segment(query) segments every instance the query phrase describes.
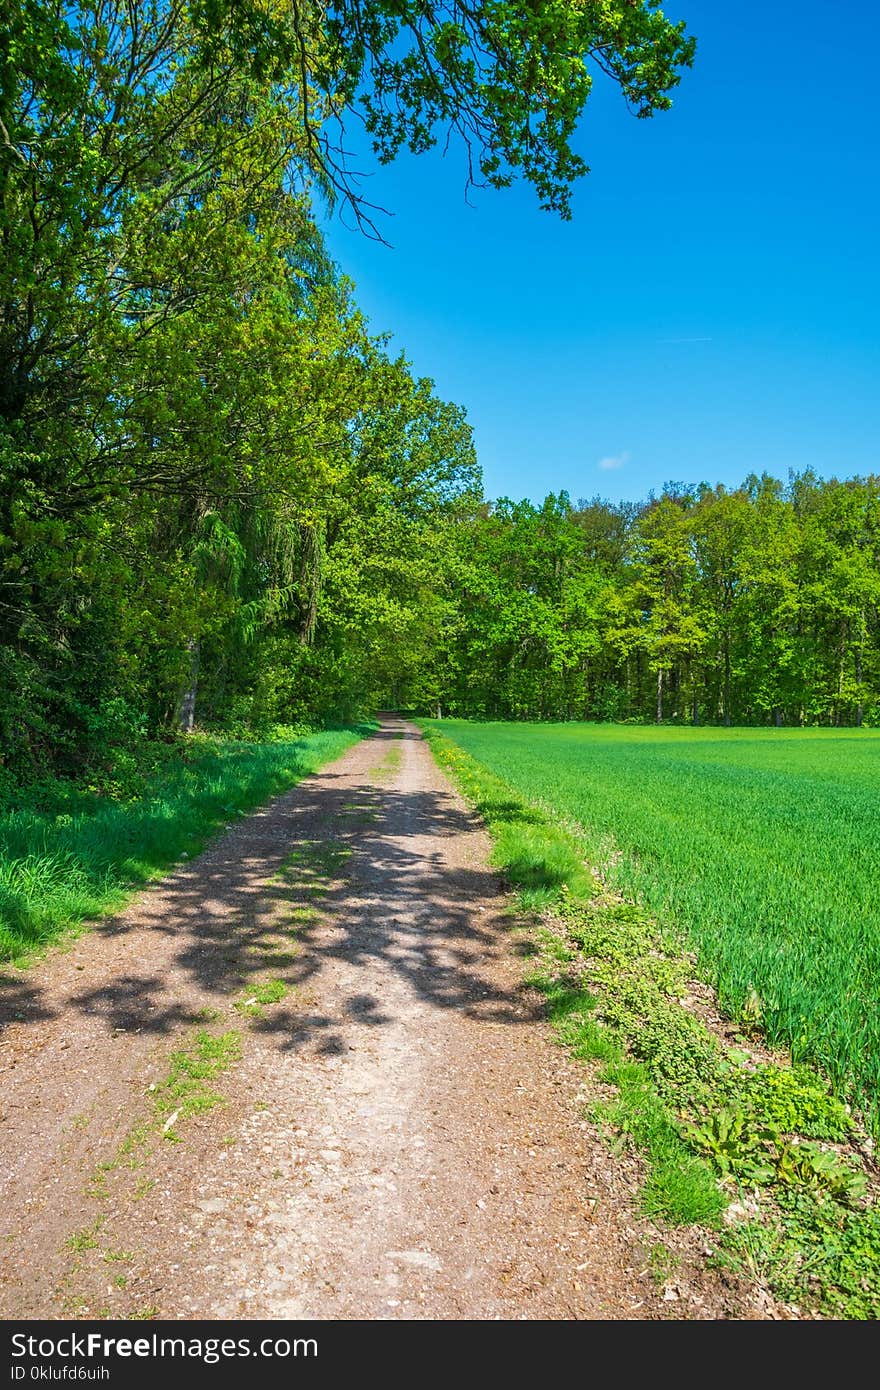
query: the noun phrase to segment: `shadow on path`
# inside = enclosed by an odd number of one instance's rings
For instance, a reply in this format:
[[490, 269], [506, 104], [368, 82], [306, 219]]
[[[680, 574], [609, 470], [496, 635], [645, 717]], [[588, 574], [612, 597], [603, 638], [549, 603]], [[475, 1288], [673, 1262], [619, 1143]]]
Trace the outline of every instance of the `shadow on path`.
[[[330, 1017], [296, 998], [252, 1019], [252, 1027], [285, 1051], [310, 1045], [324, 1055], [343, 1050], [340, 1026], [344, 1019], [372, 1029], [394, 1022], [394, 986], [375, 998], [376, 980], [402, 985], [431, 1006], [498, 1023], [524, 1024], [538, 1015], [520, 993], [488, 985], [479, 967], [493, 957], [509, 928], [502, 915], [497, 876], [486, 867], [453, 865], [444, 853], [444, 841], [473, 832], [478, 823], [449, 791], [398, 787], [388, 750], [401, 746], [401, 732], [387, 725], [337, 763], [251, 815], [193, 861], [138, 898], [122, 916], [94, 925], [86, 942], [95, 945], [96, 977], [50, 1002], [38, 973], [0, 972], [0, 1026], [28, 1027], [75, 1010], [104, 1022], [107, 1029], [165, 1035], [199, 1021], [213, 1002], [246, 1000], [248, 989], [270, 976], [299, 992], [335, 962], [345, 962], [347, 980], [364, 975], [343, 1004], [343, 1016]], [[368, 771], [346, 772], [344, 764], [361, 750], [375, 754]], [[101, 973], [101, 940], [110, 959], [124, 953], [126, 963]], [[134, 959], [127, 941], [135, 932], [141, 936]], [[403, 740], [420, 741], [417, 732], [406, 729]], [[330, 856], [329, 882], [321, 868]]]

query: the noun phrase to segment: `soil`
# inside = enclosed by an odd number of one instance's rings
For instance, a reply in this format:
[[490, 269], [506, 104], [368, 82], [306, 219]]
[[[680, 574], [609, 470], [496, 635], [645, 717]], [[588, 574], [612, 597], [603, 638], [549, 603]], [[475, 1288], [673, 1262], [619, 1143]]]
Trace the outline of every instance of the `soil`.
[[[0, 975], [0, 1109], [4, 1133], [0, 1236], [0, 1316], [11, 1317], [471, 1319], [600, 1319], [773, 1317], [756, 1291], [712, 1268], [708, 1232], [662, 1233], [638, 1215], [639, 1162], [629, 1154], [614, 1155], [585, 1114], [597, 1083], [555, 1043], [539, 997], [522, 984], [530, 942], [489, 862], [489, 840], [411, 725], [387, 717], [376, 735], [229, 830], [199, 856], [30, 970]], [[198, 1030], [239, 1035], [241, 1056], [208, 1083], [217, 1103], [197, 1114], [157, 1107], [177, 1054], [192, 1052]], [[285, 997], [263, 1004], [258, 992], [266, 980], [283, 981]]]

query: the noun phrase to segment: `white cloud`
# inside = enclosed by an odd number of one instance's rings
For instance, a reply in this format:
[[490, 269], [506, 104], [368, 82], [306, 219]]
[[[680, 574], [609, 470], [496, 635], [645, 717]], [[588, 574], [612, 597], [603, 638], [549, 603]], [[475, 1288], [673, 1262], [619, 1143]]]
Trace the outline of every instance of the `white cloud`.
[[599, 470], [608, 471], [618, 469], [624, 466], [628, 461], [630, 457], [629, 451], [622, 451], [618, 454], [601, 458], [598, 463]]

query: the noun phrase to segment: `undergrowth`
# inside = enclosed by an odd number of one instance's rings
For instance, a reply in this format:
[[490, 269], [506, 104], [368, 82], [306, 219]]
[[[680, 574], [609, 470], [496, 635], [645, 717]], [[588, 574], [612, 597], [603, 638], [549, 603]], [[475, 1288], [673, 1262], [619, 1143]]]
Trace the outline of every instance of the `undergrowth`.
[[647, 1175], [641, 1196], [643, 1213], [656, 1221], [714, 1227], [719, 1260], [756, 1278], [778, 1298], [803, 1311], [848, 1318], [880, 1317], [880, 1225], [870, 1139], [818, 1070], [766, 1054], [756, 1036], [718, 1026], [696, 974], [695, 960], [675, 933], [642, 908], [619, 898], [592, 872], [574, 832], [523, 800], [503, 781], [435, 729], [425, 729], [433, 751], [486, 822], [494, 843], [494, 859], [518, 894], [521, 907], [535, 913], [536, 956], [529, 981], [543, 991], [560, 1040], [593, 1068], [611, 1097], [594, 1103], [592, 1114], [614, 1147], [632, 1147], [644, 1157]]

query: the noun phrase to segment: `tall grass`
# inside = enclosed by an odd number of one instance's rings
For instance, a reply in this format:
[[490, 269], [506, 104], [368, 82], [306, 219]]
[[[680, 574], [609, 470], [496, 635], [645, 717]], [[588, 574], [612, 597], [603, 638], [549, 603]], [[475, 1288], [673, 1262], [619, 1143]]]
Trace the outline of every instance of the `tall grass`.
[[759, 1020], [770, 1041], [787, 1045], [795, 1059], [819, 1062], [840, 1089], [868, 1111], [876, 1128], [880, 1114], [880, 863], [880, 734], [875, 731], [664, 729], [579, 725], [474, 724], [447, 719], [436, 727], [529, 799], [578, 824], [589, 857], [603, 862], [613, 885], [679, 924], [691, 939], [731, 1015]]
[[244, 744], [204, 738], [192, 744], [189, 755], [176, 757], [146, 783], [137, 797], [121, 802], [60, 785], [29, 793], [17, 806], [0, 814], [0, 958], [15, 959], [53, 941], [64, 931], [121, 907], [131, 890], [166, 869], [185, 852], [193, 855], [213, 832], [339, 755], [365, 731], [349, 729], [310, 734], [287, 742]]

